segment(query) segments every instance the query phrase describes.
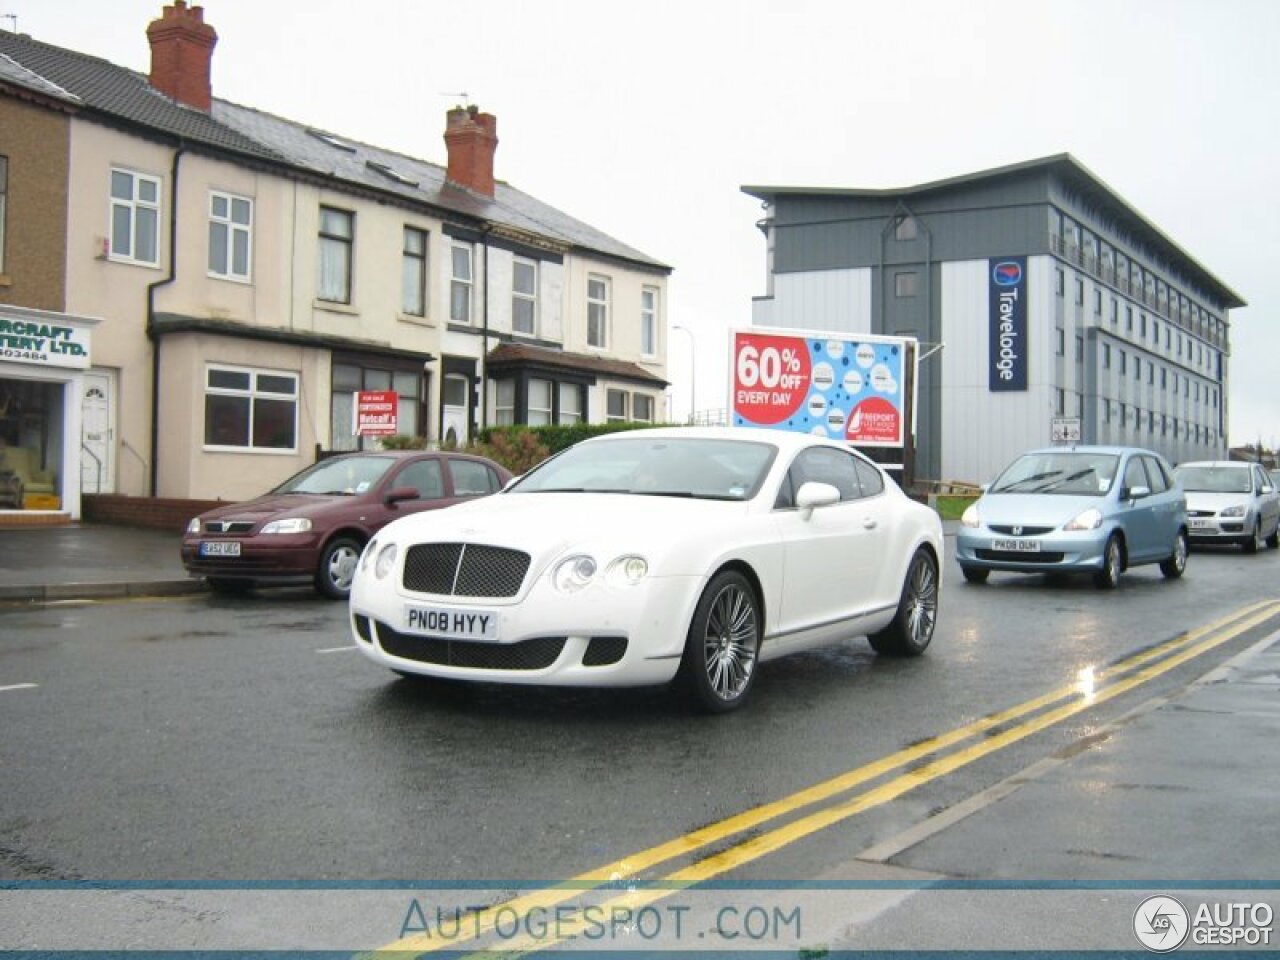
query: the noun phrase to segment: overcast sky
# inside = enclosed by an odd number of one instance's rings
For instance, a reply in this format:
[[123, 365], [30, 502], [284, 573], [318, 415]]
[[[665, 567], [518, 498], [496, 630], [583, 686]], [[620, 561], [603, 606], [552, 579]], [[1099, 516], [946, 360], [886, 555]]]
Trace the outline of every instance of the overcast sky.
[[[726, 406], [727, 328], [750, 324], [751, 298], [764, 292], [764, 242], [755, 226], [760, 204], [739, 191], [742, 184], [895, 188], [1062, 152], [1071, 153], [1250, 304], [1231, 314], [1230, 441], [1280, 444], [1280, 247], [1275, 240], [1280, 170], [1280, 3], [1275, 0], [1057, 0], [1053, 2], [766, 0], [461, 0], [291, 0], [206, 0], [205, 17], [220, 34], [213, 63], [214, 95], [443, 164], [443, 115], [461, 94], [498, 118], [496, 176], [673, 266], [667, 319], [694, 331], [698, 409]], [[146, 24], [161, 13], [162, 0], [2, 0], [0, 13], [16, 13], [20, 32], [147, 72]], [[670, 338], [673, 413], [680, 418], [689, 411], [691, 339], [677, 330]]]

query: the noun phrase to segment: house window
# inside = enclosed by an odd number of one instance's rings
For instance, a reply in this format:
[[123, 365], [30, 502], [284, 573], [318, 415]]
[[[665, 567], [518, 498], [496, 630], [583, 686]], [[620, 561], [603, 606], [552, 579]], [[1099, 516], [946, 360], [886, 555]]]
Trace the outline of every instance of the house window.
[[111, 169], [111, 259], [158, 266], [158, 239], [160, 204], [160, 179], [119, 169]]
[[318, 283], [317, 296], [320, 300], [347, 304], [351, 302], [352, 254], [354, 234], [354, 213], [327, 207], [320, 207]]
[[591, 274], [588, 279], [588, 319], [587, 342], [589, 346], [605, 350], [608, 346], [610, 283], [608, 278]]
[[552, 405], [553, 385], [551, 381], [535, 379], [530, 379], [528, 386], [527, 424], [532, 425], [552, 424]]
[[8, 161], [6, 157], [0, 156], [0, 274], [5, 272], [6, 207], [7, 203], [7, 167]]
[[633, 420], [643, 422], [654, 422], [654, 400], [651, 396], [637, 393], [633, 395]]
[[516, 385], [513, 379], [496, 381], [495, 408], [495, 424], [499, 426], [507, 426], [515, 424], [515, 403]]
[[426, 298], [428, 235], [426, 231], [411, 227], [405, 227], [403, 231], [402, 276], [402, 312], [407, 315], [422, 317], [426, 316]]
[[455, 242], [452, 247], [451, 256], [451, 286], [450, 319], [455, 323], [470, 324], [472, 320], [472, 295], [474, 283], [473, 260], [473, 245]]
[[657, 354], [657, 304], [658, 293], [657, 288], [647, 286], [642, 288], [641, 297], [640, 333], [641, 339], [641, 354], [647, 356], [653, 356]]
[[908, 298], [917, 296], [918, 274], [912, 271], [894, 273], [895, 291], [895, 296], [899, 298]]
[[559, 401], [558, 422], [562, 424], [578, 423], [583, 420], [582, 405], [582, 388], [576, 384], [562, 383], [559, 386]]
[[918, 229], [916, 219], [908, 215], [901, 215], [896, 219], [894, 236], [896, 241], [908, 241], [915, 240], [918, 235]]
[[355, 436], [355, 394], [359, 391], [394, 391], [397, 395], [397, 434], [414, 437], [423, 435], [423, 379], [420, 369], [391, 369], [375, 366], [365, 366], [359, 362], [335, 360], [332, 367], [331, 392], [331, 427], [330, 450], [349, 450], [364, 449], [376, 446], [377, 439]]
[[627, 421], [629, 410], [629, 396], [625, 391], [609, 389], [607, 393], [606, 420], [610, 422]]
[[252, 199], [216, 192], [210, 192], [208, 273], [214, 277], [248, 282], [251, 278], [251, 242], [253, 203]]
[[516, 257], [513, 266], [512, 310], [512, 327], [514, 332], [530, 335], [536, 334], [537, 294], [538, 281], [536, 261]]
[[240, 368], [210, 367], [206, 369], [204, 443], [207, 448], [296, 451], [298, 378], [297, 374]]

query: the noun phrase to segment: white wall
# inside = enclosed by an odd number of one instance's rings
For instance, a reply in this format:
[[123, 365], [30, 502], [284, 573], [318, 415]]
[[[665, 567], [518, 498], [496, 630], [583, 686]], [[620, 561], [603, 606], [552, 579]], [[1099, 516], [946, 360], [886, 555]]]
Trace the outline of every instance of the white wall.
[[773, 297], [752, 301], [752, 325], [806, 330], [856, 333], [871, 333], [872, 301], [872, 270], [867, 268], [777, 274], [773, 279]]
[[1027, 297], [1028, 389], [1024, 392], [990, 392], [988, 380], [989, 352], [989, 324], [988, 259], [942, 263], [942, 392], [942, 479], [987, 483], [1007, 464], [1027, 449], [1050, 444], [1050, 425], [1057, 405], [1052, 379], [1056, 349], [1053, 307], [1054, 294], [1052, 269], [1049, 257], [1028, 257]]

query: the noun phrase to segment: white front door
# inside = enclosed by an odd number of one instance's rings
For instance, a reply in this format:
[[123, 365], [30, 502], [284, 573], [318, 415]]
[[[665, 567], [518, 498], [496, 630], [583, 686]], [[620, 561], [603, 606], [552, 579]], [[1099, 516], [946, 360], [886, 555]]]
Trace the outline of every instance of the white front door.
[[469, 378], [455, 374], [447, 374], [443, 380], [441, 442], [447, 446], [465, 447], [469, 441], [469, 408], [470, 386]]
[[112, 411], [114, 387], [114, 374], [104, 371], [87, 371], [83, 378], [84, 389], [82, 407], [81, 491], [86, 494], [114, 492], [114, 473]]

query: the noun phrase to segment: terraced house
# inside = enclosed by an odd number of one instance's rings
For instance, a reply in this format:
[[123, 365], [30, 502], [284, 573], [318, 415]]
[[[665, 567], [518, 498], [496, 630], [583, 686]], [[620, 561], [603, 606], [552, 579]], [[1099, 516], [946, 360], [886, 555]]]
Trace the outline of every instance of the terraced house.
[[672, 268], [494, 177], [498, 121], [471, 105], [448, 110], [444, 126], [446, 165], [409, 157], [214, 97], [210, 75], [217, 37], [200, 9], [177, 0], [145, 30], [152, 51], [149, 76], [23, 35], [0, 32], [0, 219], [9, 241], [0, 270], [0, 322], [67, 327], [83, 354], [77, 366], [56, 365], [44, 352], [11, 350], [0, 358], [0, 436], [48, 480], [52, 503], [74, 514], [80, 490], [194, 499], [244, 499], [297, 471], [322, 451], [372, 443], [353, 434], [353, 396], [359, 389], [396, 392], [398, 432], [461, 445], [488, 424], [663, 419], [666, 415], [666, 282]]

